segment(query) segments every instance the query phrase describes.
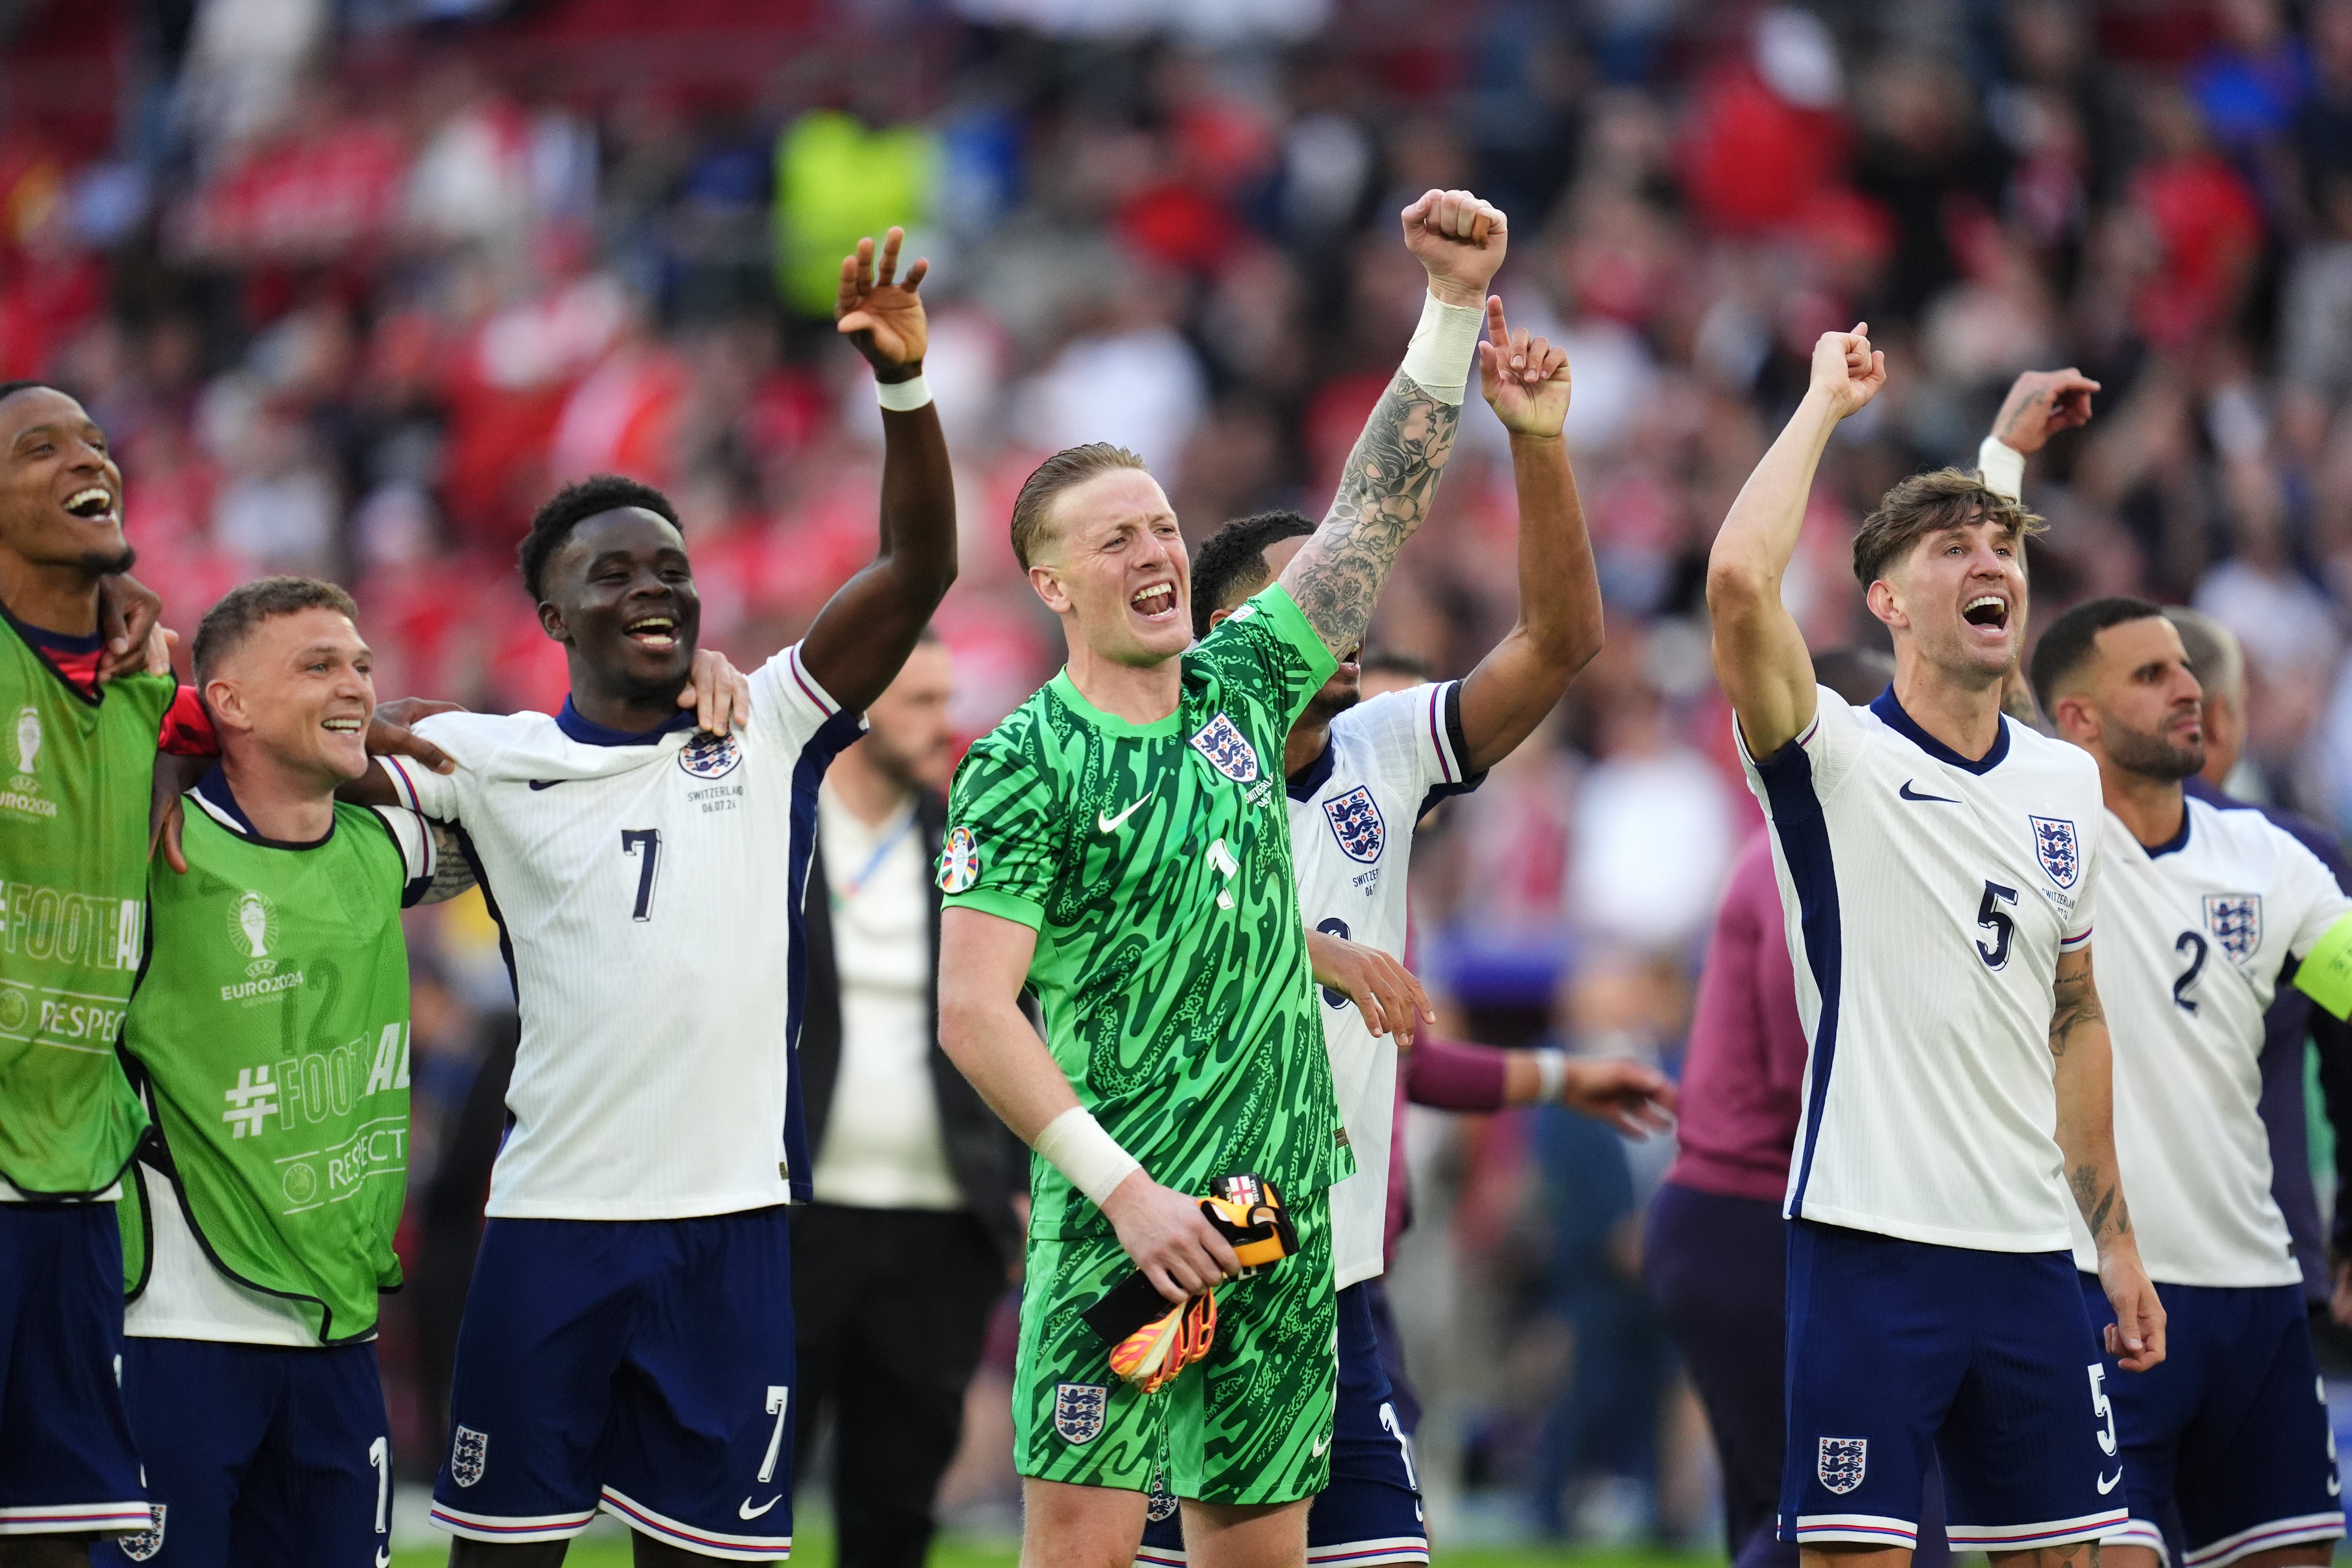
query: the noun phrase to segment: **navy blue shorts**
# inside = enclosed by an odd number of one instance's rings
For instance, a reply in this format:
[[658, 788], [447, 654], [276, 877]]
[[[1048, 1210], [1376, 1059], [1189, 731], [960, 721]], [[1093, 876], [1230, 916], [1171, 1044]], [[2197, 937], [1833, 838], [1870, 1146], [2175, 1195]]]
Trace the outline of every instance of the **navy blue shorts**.
[[[1314, 1568], [1371, 1568], [1382, 1564], [1428, 1564], [1429, 1548], [1409, 1436], [1397, 1412], [1376, 1331], [1372, 1280], [1341, 1289], [1337, 1296], [1338, 1387], [1328, 1486], [1312, 1500], [1307, 1523], [1307, 1563]], [[1179, 1568], [1186, 1563], [1178, 1502], [1156, 1470], [1147, 1509], [1147, 1526], [1136, 1561], [1147, 1568]]]
[[125, 1393], [133, 1431], [144, 1458], [152, 1519], [151, 1529], [100, 1546], [92, 1558], [97, 1565], [142, 1563], [173, 1568], [378, 1568], [388, 1559], [393, 1476], [387, 1419], [376, 1348], [373, 1343], [307, 1349], [134, 1336], [126, 1342]]
[[2115, 1433], [2102, 1389], [2106, 1374], [2068, 1253], [2003, 1253], [1931, 1245], [1800, 1220], [1790, 1225], [1788, 1293], [1789, 1440], [1780, 1507], [1780, 1535], [1802, 1544], [1842, 1541], [1909, 1549], [1915, 1542], [1925, 1473], [1940, 1458], [1952, 1551], [2015, 1551], [2102, 1538], [2126, 1523]]
[[121, 1387], [123, 1324], [121, 1237], [113, 1203], [38, 1204], [0, 1202], [0, 1536], [133, 1531], [147, 1528], [151, 1518]]
[[[2122, 1447], [2130, 1524], [2108, 1542], [2153, 1548], [2165, 1561], [2192, 1568], [2221, 1568], [2249, 1554], [2294, 1543], [2332, 1540], [2345, 1534], [2335, 1443], [2300, 1284], [2238, 1289], [2164, 1284], [2158, 1289], [2167, 1314], [2165, 1361], [2143, 1374], [2124, 1373], [2107, 1357], [2105, 1383]], [[2091, 1321], [2103, 1327], [2115, 1318], [2095, 1276], [2079, 1275]]]
[[433, 1522], [457, 1535], [487, 1541], [536, 1542], [578, 1535], [600, 1506], [642, 1533], [700, 1554], [735, 1561], [782, 1561], [791, 1551], [794, 1357], [788, 1210], [778, 1206], [700, 1218], [615, 1222], [494, 1218], [487, 1224], [460, 1330], [451, 1393], [452, 1448], [435, 1483]]

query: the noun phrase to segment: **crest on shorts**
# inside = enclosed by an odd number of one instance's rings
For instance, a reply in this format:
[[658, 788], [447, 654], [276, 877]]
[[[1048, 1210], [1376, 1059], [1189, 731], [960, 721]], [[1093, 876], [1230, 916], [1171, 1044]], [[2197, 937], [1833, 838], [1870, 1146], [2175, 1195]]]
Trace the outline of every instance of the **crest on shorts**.
[[1107, 1386], [1065, 1383], [1055, 1387], [1053, 1425], [1056, 1433], [1070, 1444], [1083, 1446], [1099, 1436], [1105, 1425], [1108, 1390]]
[[1359, 785], [1322, 805], [1340, 848], [1350, 858], [1364, 863], [1377, 863], [1385, 843], [1385, 825], [1368, 786]]
[[1247, 740], [1227, 715], [1221, 712], [1209, 723], [1191, 737], [1189, 743], [1201, 752], [1219, 773], [1237, 783], [1248, 784], [1257, 780], [1260, 772], [1258, 757]]
[[456, 1427], [450, 1461], [450, 1471], [453, 1481], [460, 1488], [470, 1488], [481, 1479], [486, 1470], [488, 1435], [460, 1425]]
[[2077, 881], [2082, 868], [2075, 827], [2072, 821], [2033, 816], [2029, 818], [2034, 837], [2036, 856], [2045, 872], [2060, 889], [2071, 889]]
[[1151, 1523], [1163, 1522], [1179, 1512], [1179, 1501], [1168, 1485], [1164, 1467], [1154, 1467], [1147, 1495], [1147, 1519]]
[[957, 826], [948, 833], [943, 847], [937, 882], [942, 891], [951, 896], [964, 892], [975, 883], [980, 870], [980, 858], [975, 837], [968, 826]]
[[735, 770], [742, 759], [741, 747], [733, 735], [698, 731], [678, 752], [678, 763], [683, 771], [697, 778], [712, 779], [722, 777]]
[[121, 1535], [116, 1538], [116, 1543], [124, 1556], [134, 1562], [143, 1562], [153, 1558], [162, 1549], [164, 1543], [166, 1505], [162, 1503], [149, 1503], [151, 1525], [147, 1530]]
[[1866, 1470], [1867, 1439], [1863, 1437], [1839, 1437], [1822, 1436], [1818, 1441], [1817, 1477], [1824, 1488], [1833, 1494], [1843, 1495], [1853, 1491], [1863, 1483]]
[[2202, 900], [2205, 923], [2212, 936], [2233, 962], [2243, 963], [2261, 944], [2261, 900], [2258, 895], [2206, 895]]

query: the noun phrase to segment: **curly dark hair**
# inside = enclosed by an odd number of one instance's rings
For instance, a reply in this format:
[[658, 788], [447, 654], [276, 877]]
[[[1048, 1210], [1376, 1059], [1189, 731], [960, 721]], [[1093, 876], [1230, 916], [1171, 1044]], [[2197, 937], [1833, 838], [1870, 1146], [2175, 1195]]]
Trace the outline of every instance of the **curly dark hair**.
[[1265, 584], [1269, 574], [1264, 552], [1278, 541], [1313, 534], [1317, 525], [1304, 515], [1293, 510], [1272, 510], [1232, 521], [1220, 527], [1202, 546], [1192, 565], [1192, 610], [1196, 638], [1207, 636], [1214, 611], [1234, 609]]
[[661, 492], [639, 481], [620, 475], [600, 474], [564, 487], [540, 508], [518, 550], [518, 561], [526, 589], [535, 602], [544, 602], [543, 575], [548, 562], [581, 521], [604, 512], [629, 507], [642, 508], [677, 526], [679, 519], [674, 506]]

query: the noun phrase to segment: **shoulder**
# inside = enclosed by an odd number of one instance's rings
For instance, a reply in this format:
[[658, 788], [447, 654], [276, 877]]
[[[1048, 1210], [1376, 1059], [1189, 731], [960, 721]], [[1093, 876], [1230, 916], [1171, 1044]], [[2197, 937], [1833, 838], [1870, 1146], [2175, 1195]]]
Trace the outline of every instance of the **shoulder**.
[[430, 715], [415, 724], [414, 730], [463, 762], [473, 762], [505, 749], [544, 746], [563, 743], [562, 732], [551, 715], [535, 711], [499, 714], [456, 711]]
[[2074, 787], [2087, 788], [2095, 801], [2103, 800], [2096, 762], [2086, 750], [2050, 736], [2004, 715], [2002, 721], [2009, 739], [2011, 758], [2021, 772], [2063, 781]]

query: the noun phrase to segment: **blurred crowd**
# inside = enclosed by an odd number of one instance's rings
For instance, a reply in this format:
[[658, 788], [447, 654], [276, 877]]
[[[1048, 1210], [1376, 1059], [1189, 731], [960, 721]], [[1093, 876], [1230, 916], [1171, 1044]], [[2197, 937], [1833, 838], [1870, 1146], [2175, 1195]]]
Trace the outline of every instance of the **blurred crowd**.
[[[1834, 444], [1787, 591], [1816, 647], [1877, 637], [1847, 570], [1850, 532], [1885, 485], [1920, 466], [1967, 462], [2017, 371], [2074, 363], [2102, 383], [2095, 420], [2035, 460], [2026, 495], [2053, 525], [2033, 549], [2037, 621], [2085, 594], [2137, 592], [2209, 610], [2246, 645], [2252, 732], [2235, 791], [2352, 826], [2352, 0], [1818, 0], [1805, 6], [1715, 0], [845, 0], [639, 6], [606, 0], [33, 0], [0, 9], [0, 377], [45, 375], [83, 397], [121, 453], [139, 569], [184, 629], [234, 582], [276, 569], [331, 575], [358, 595], [382, 689], [505, 710], [560, 702], [564, 669], [514, 577], [511, 550], [535, 504], [562, 479], [617, 469], [666, 487], [686, 520], [710, 640], [747, 662], [784, 643], [874, 547], [879, 431], [866, 374], [830, 330], [834, 271], [857, 237], [902, 222], [932, 264], [930, 377], [958, 460], [964, 565], [938, 624], [956, 657], [958, 728], [980, 733], [1051, 672], [1060, 640], [1012, 562], [1010, 496], [1042, 454], [1079, 440], [1118, 440], [1150, 460], [1195, 541], [1228, 517], [1278, 505], [1315, 512], [1416, 319], [1423, 276], [1397, 241], [1395, 211], [1427, 187], [1471, 187], [1508, 211], [1511, 256], [1496, 285], [1514, 320], [1568, 345], [1576, 387], [1568, 431], [1609, 602], [1609, 647], [1538, 736], [1432, 827], [1416, 869], [1418, 963], [1470, 1037], [1675, 1058], [1700, 944], [1728, 860], [1755, 823], [1706, 661], [1702, 562], [1715, 524], [1799, 391], [1814, 335], [1866, 319], [1894, 373], [1887, 391]], [[1638, 1290], [1637, 1215], [1665, 1158], [1543, 1112], [1431, 1127], [1421, 1142], [1421, 1229], [1392, 1279], [1432, 1399], [1431, 1485], [1550, 1531], [1701, 1533], [1705, 1445]], [[1515, 513], [1503, 431], [1474, 406], [1431, 521], [1404, 554], [1372, 640], [1459, 675], [1512, 620]], [[439, 1224], [463, 1268], [468, 1171], [436, 1172], [507, 1026], [494, 931], [471, 902], [418, 927], [416, 1249]], [[436, 1356], [429, 1289], [387, 1344], [399, 1365]], [[437, 1449], [430, 1395], [395, 1396], [418, 1460]], [[993, 1484], [984, 1454], [950, 1479], [976, 1497]]]

